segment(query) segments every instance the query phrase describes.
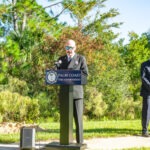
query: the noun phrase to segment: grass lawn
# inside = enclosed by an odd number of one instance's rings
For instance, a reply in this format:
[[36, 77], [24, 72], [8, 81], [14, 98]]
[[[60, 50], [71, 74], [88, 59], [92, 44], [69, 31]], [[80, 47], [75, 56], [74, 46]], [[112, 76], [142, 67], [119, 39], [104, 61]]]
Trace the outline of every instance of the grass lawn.
[[150, 148], [148, 147], [142, 147], [140, 148], [133, 148], [121, 149], [124, 150], [150, 150]]
[[[123, 136], [136, 135], [140, 135], [141, 133], [141, 120], [114, 120], [112, 121], [84, 121], [84, 139], [87, 139], [99, 137], [108, 137]], [[39, 127], [43, 128], [45, 130], [41, 131], [37, 131], [36, 134], [36, 141], [38, 141], [43, 140], [41, 141], [59, 139], [59, 122], [54, 122], [50, 121], [48, 122], [44, 122], [38, 123]], [[21, 133], [16, 133], [18, 134], [0, 134], [0, 143], [8, 143], [19, 142], [20, 134]], [[75, 135], [75, 130], [74, 133]]]

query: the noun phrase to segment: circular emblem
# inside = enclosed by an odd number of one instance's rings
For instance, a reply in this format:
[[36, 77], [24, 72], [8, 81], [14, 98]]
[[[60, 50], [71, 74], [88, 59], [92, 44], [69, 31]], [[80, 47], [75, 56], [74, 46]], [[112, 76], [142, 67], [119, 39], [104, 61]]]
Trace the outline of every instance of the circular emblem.
[[54, 71], [51, 71], [47, 72], [47, 82], [51, 84], [55, 83], [57, 80], [57, 73]]

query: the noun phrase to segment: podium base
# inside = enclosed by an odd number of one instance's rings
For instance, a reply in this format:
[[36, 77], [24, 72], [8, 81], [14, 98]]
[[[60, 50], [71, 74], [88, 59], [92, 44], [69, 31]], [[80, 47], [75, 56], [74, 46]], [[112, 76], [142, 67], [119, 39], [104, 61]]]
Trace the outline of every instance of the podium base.
[[43, 148], [46, 150], [86, 150], [87, 146], [86, 144], [82, 144], [72, 143], [68, 145], [59, 145], [61, 144], [57, 142], [53, 142], [49, 144], [48, 144]]

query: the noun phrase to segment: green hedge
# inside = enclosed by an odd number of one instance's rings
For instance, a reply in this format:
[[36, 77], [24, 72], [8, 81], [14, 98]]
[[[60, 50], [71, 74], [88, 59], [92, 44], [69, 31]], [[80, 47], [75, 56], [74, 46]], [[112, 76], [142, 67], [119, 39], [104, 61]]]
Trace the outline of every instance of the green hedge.
[[38, 100], [36, 99], [32, 99], [26, 96], [23, 96], [18, 93], [14, 92], [15, 93], [5, 90], [7, 91], [1, 91], [0, 94], [0, 117], [1, 121], [33, 121], [37, 120], [37, 119], [39, 115], [39, 109]]

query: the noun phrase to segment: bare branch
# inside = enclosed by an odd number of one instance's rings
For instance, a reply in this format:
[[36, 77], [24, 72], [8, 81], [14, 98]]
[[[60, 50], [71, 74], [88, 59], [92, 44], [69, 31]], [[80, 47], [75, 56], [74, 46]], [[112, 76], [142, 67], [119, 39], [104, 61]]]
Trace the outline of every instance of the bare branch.
[[66, 8], [64, 8], [61, 12], [54, 17], [49, 20], [52, 20], [58, 17], [64, 12]]
[[57, 3], [44, 7], [44, 9], [57, 5], [57, 4], [62, 3], [62, 1]]
[[[65, 8], [63, 8], [61, 12], [54, 17], [49, 20], [52, 20], [58, 17], [70, 6], [72, 5], [70, 4]], [[59, 3], [61, 3], [60, 1]]]

